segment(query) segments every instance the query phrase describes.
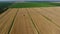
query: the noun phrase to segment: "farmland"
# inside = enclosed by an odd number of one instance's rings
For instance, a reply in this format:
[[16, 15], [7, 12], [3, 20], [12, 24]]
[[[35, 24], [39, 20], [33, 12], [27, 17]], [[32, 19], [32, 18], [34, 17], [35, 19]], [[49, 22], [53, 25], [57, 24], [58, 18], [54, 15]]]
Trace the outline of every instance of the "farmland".
[[[0, 16], [0, 27], [1, 31], [0, 29], [0, 34], [60, 34], [60, 7], [43, 7], [39, 8], [10, 8], [5, 12], [9, 11], [3, 18], [1, 14]], [[4, 16], [4, 13], [3, 14]]]
[[[60, 7], [59, 6], [60, 4], [59, 3], [57, 4], [57, 3], [50, 3], [50, 2], [25, 2], [25, 3], [20, 3], [18, 2], [18, 3], [14, 3], [14, 4], [13, 3], [10, 4], [10, 3], [7, 3], [5, 4], [4, 2], [3, 4], [0, 4], [0, 6], [1, 8], [5, 9], [5, 8], [8, 8], [8, 10], [5, 11], [2, 11], [4, 13], [0, 14], [0, 34], [60, 34]], [[13, 4], [13, 5], [12, 4]], [[6, 6], [5, 6], [6, 5]], [[0, 12], [1, 13], [1, 12]]]

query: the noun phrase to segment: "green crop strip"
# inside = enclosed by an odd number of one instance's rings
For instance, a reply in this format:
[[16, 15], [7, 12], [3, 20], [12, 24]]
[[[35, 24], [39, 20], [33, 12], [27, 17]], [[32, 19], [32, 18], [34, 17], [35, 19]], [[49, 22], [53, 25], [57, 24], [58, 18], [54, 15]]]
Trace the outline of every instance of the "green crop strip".
[[53, 7], [57, 5], [51, 5], [53, 4], [49, 2], [45, 3], [47, 2], [28, 2], [26, 3], [16, 3], [13, 5], [11, 5], [11, 8], [27, 8], [38, 7]]

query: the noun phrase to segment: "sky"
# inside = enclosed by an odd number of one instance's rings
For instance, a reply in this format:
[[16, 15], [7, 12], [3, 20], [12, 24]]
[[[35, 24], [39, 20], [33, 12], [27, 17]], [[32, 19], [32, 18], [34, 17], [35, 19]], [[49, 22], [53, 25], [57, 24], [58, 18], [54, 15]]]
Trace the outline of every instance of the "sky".
[[15, 0], [0, 0], [1, 1], [17, 1]]
[[60, 0], [0, 0], [1, 1], [60, 1]]

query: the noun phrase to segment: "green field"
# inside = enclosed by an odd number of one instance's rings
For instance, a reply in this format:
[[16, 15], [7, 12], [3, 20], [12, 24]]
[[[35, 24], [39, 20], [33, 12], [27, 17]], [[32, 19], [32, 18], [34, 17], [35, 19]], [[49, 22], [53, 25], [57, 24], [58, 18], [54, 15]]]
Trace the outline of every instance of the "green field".
[[[15, 3], [14, 5], [11, 6], [11, 8], [54, 7], [57, 6], [57, 4], [56, 3], [50, 3], [50, 2], [27, 2], [27, 3]], [[58, 5], [59, 5], [59, 4]]]

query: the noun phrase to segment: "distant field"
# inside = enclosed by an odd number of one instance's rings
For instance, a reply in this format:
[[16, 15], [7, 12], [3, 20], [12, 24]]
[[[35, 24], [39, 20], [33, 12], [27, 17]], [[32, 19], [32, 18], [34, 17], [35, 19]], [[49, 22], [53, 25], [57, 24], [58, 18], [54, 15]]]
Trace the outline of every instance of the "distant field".
[[29, 3], [31, 2], [27, 3], [14, 3], [16, 4], [12, 5], [12, 8], [25, 8], [29, 7], [27, 8], [32, 7], [45, 7], [54, 6], [49, 4], [51, 3], [41, 3], [35, 2], [37, 3], [33, 2]]
[[60, 4], [47, 2], [29, 2], [25, 3], [16, 3], [10, 7], [15, 8], [25, 8], [36, 7], [52, 7], [60, 5]]

